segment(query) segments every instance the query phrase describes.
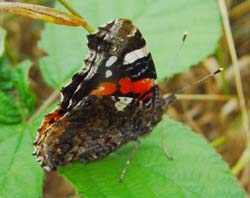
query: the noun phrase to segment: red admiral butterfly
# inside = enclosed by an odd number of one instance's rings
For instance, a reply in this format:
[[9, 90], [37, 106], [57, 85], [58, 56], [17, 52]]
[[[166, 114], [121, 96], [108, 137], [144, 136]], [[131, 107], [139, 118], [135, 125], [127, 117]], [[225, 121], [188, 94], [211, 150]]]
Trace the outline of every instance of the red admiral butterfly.
[[[150, 133], [155, 126], [159, 123], [162, 118], [163, 112], [163, 107], [171, 103], [175, 100], [175, 93], [166, 98], [159, 97], [158, 86], [156, 83], [156, 73], [152, 57], [140, 32], [130, 20], [126, 19], [116, 19], [98, 28], [98, 31], [88, 35], [88, 47], [90, 51], [85, 61], [84, 67], [77, 73], [73, 77], [70, 83], [61, 89], [62, 99], [60, 105], [52, 112], [45, 116], [42, 126], [40, 127], [38, 137], [34, 143], [35, 147], [34, 153], [43, 168], [47, 171], [56, 170], [57, 166], [66, 164], [78, 159], [84, 162], [90, 162], [105, 156], [121, 147], [123, 145], [130, 141], [135, 141], [139, 142], [139, 138]], [[181, 89], [177, 93], [179, 93], [193, 85], [199, 83], [223, 70], [218, 68], [218, 70], [206, 76], [200, 80]], [[120, 179], [123, 178], [126, 169], [131, 159], [129, 159], [123, 172]], [[138, 148], [138, 144], [132, 153]]]
[[34, 153], [43, 168], [48, 171], [55, 170], [58, 165], [64, 165], [78, 159], [84, 162], [89, 162], [98, 159], [107, 155], [120, 147], [130, 141], [137, 141], [139, 137], [148, 134], [161, 119], [163, 114], [163, 106], [167, 103], [166, 99], [159, 98], [158, 87], [156, 83], [156, 73], [152, 57], [140, 32], [130, 20], [126, 19], [116, 19], [98, 28], [98, 31], [88, 35], [88, 47], [90, 51], [85, 61], [84, 67], [77, 73], [73, 77], [70, 83], [61, 89], [62, 99], [60, 105], [52, 112], [45, 117], [37, 138], [34, 143], [35, 147]]

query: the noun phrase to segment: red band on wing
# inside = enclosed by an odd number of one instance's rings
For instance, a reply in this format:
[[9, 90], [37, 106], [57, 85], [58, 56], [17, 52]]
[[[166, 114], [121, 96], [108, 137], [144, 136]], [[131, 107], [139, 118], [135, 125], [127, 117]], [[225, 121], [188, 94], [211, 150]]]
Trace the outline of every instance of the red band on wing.
[[128, 77], [126, 77], [119, 80], [120, 89], [120, 92], [123, 94], [129, 94], [127, 93], [131, 92], [132, 82], [130, 78]]
[[148, 78], [145, 78], [141, 80], [138, 80], [134, 82], [133, 83], [129, 77], [126, 77], [119, 80], [120, 89], [120, 92], [123, 94], [129, 94], [127, 93], [132, 92], [136, 94], [142, 94], [148, 91], [152, 88], [153, 84], [152, 79]]
[[139, 80], [132, 83], [132, 87], [131, 88], [133, 93], [140, 94], [142, 94], [148, 91], [152, 88], [152, 83], [151, 79], [147, 78], [144, 79], [140, 80]]

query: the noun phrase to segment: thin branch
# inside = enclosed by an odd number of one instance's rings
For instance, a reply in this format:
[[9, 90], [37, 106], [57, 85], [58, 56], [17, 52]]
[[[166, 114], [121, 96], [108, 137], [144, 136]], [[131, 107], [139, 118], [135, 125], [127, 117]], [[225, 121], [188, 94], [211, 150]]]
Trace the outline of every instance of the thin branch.
[[238, 174], [246, 165], [247, 164], [250, 162], [250, 151], [247, 147], [243, 153], [237, 163], [231, 170], [231, 171], [234, 175], [238, 175]]
[[[177, 94], [176, 97], [177, 100], [213, 100], [222, 101], [226, 101], [230, 99], [234, 98], [237, 96], [230, 95], [226, 95], [210, 94], [205, 94], [207, 95], [201, 94]], [[162, 98], [165, 98], [170, 95], [172, 94], [166, 94], [162, 96], [164, 97]]]
[[232, 59], [233, 67], [235, 75], [235, 80], [238, 97], [239, 102], [241, 110], [243, 121], [243, 128], [245, 132], [247, 149], [250, 149], [250, 126], [249, 119], [246, 107], [246, 104], [243, 92], [241, 77], [236, 51], [233, 38], [227, 11], [226, 5], [224, 0], [219, 0], [219, 4], [223, 21], [224, 28], [227, 41], [231, 58]]

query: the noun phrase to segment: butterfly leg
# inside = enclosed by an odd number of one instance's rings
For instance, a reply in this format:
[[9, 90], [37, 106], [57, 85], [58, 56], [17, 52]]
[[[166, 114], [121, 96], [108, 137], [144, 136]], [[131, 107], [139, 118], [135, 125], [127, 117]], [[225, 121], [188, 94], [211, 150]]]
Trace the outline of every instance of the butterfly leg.
[[135, 144], [136, 143], [128, 159], [127, 160], [125, 165], [123, 169], [119, 178], [119, 182], [122, 183], [124, 179], [126, 173], [130, 163], [131, 163], [132, 160], [135, 155], [135, 154], [137, 151], [141, 142], [139, 141], [141, 140], [136, 140]]
[[165, 128], [165, 122], [163, 119], [162, 126], [161, 134], [162, 132], [162, 137], [161, 141], [164, 154], [167, 158], [169, 160], [173, 160], [173, 158], [169, 153], [166, 145], [165, 138], [165, 132], [164, 134]]

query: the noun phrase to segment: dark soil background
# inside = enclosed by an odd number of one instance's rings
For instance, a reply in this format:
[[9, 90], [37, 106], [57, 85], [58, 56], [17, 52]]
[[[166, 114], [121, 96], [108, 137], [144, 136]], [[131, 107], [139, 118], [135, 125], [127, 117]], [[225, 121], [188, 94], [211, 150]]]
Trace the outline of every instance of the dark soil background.
[[[184, 82], [193, 82], [210, 72], [209, 68], [218, 68], [223, 62], [224, 71], [223, 78], [217, 76], [206, 81], [198, 86], [190, 89], [179, 97], [179, 98], [172, 106], [167, 109], [167, 115], [173, 119], [180, 121], [191, 128], [196, 132], [202, 134], [216, 149], [231, 168], [235, 166], [243, 152], [247, 149], [245, 133], [242, 126], [241, 111], [237, 99], [237, 95], [235, 83], [235, 77], [230, 56], [227, 42], [224, 33], [220, 41], [220, 46], [213, 56], [209, 57], [185, 73], [174, 76], [167, 82], [161, 84], [162, 93], [171, 92], [175, 91], [185, 86]], [[27, 58], [31, 59], [34, 63], [30, 75], [30, 83], [32, 88], [35, 92], [38, 99], [37, 107], [54, 91], [44, 83], [37, 62], [37, 60], [46, 53], [37, 47], [41, 32], [43, 28], [43, 23], [34, 21], [24, 17], [16, 16], [12, 14], [4, 14], [0, 13], [0, 24], [8, 31], [7, 40], [7, 54], [12, 63], [16, 63]], [[250, 109], [250, 45], [250, 1], [232, 0], [227, 0], [228, 11], [230, 15], [230, 20], [235, 44], [237, 52], [243, 85], [243, 89], [246, 100], [248, 113]], [[74, 189], [61, 177], [54, 173], [46, 174], [46, 180], [44, 186], [44, 198], [60, 198], [67, 197], [74, 194]], [[248, 162], [236, 176], [243, 189], [249, 194], [250, 192], [250, 162]], [[48, 6], [53, 1], [37, 0], [27, 0], [22, 2], [37, 3]], [[40, 92], [41, 88], [46, 91]], [[185, 54], [180, 55], [185, 57]]]

